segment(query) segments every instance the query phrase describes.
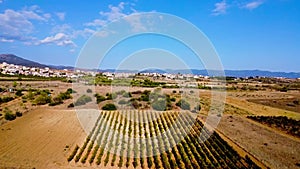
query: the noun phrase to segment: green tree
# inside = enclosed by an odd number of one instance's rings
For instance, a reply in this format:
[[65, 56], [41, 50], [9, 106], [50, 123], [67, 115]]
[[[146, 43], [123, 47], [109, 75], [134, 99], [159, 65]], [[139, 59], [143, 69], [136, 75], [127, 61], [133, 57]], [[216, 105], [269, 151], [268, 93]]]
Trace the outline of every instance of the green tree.
[[102, 110], [117, 110], [117, 107], [113, 104], [109, 103], [105, 105], [102, 107]]
[[180, 100], [176, 103], [176, 107], [177, 106], [184, 110], [190, 110], [190, 105], [186, 100], [182, 99]]

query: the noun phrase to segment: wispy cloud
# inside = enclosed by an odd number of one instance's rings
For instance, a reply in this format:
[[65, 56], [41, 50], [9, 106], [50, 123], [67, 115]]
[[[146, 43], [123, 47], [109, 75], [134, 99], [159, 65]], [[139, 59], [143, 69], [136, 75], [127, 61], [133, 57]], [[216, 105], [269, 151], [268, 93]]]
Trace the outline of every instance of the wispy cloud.
[[55, 13], [56, 15], [59, 19], [59, 20], [64, 21], [65, 19], [65, 15], [67, 15], [63, 12], [57, 12]]
[[147, 29], [143, 23], [142, 24], [140, 15], [133, 15], [124, 19], [131, 25], [132, 29], [133, 32], [144, 31], [148, 30]]
[[84, 24], [85, 26], [100, 27], [105, 26], [103, 25], [107, 24], [107, 21], [102, 19], [96, 19], [91, 22], [86, 23]]
[[86, 23], [83, 25], [88, 26], [97, 27], [101, 27], [107, 24], [108, 23], [126, 16], [129, 15], [124, 12], [126, 6], [127, 7], [129, 6], [127, 5], [131, 5], [124, 2], [120, 2], [117, 6], [110, 5], [108, 6], [109, 10], [109, 11], [106, 12], [102, 11], [99, 12], [100, 16], [100, 18], [95, 19], [91, 22]]
[[57, 33], [56, 35], [47, 37], [42, 40], [40, 40], [37, 44], [37, 45], [42, 44], [55, 44], [59, 46], [67, 46], [76, 47], [76, 45], [71, 39], [69, 36], [63, 33]]
[[35, 27], [34, 26], [32, 22], [32, 21], [36, 21], [45, 22], [52, 16], [50, 14], [44, 13], [40, 10], [38, 6], [31, 6], [18, 11], [10, 9], [5, 9], [4, 13], [0, 13], [0, 37], [2, 42], [21, 41], [31, 40], [34, 39], [31, 35]]
[[[111, 5], [108, 6], [109, 11], [101, 11], [99, 12], [100, 16], [99, 18], [95, 19], [91, 22], [85, 23], [84, 25], [91, 28], [95, 29], [95, 31], [100, 28], [113, 21], [133, 14], [137, 14], [139, 12], [133, 8], [135, 4], [134, 3], [130, 3], [120, 2], [119, 4], [115, 6]], [[134, 16], [127, 18], [124, 19], [131, 25], [132, 29], [132, 31], [145, 30], [146, 30], [145, 26], [141, 23], [140, 17], [138, 15], [134, 15]], [[98, 34], [102, 36], [106, 36], [110, 33], [108, 32], [104, 33], [102, 32]]]
[[222, 1], [217, 3], [215, 3], [215, 7], [212, 11], [212, 15], [216, 15], [216, 16], [218, 15], [225, 14], [228, 7], [228, 6], [225, 0]]
[[245, 4], [243, 7], [243, 8], [247, 9], [252, 10], [262, 5], [263, 3], [263, 1], [261, 0], [256, 0], [258, 1], [253, 1]]

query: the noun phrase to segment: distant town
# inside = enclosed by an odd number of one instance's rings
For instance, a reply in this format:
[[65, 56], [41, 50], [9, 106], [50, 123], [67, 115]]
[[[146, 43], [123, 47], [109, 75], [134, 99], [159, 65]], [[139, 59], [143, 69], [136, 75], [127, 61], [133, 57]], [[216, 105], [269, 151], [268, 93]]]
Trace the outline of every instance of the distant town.
[[[37, 67], [31, 67], [20, 65], [11, 64], [4, 62], [0, 64], [0, 69], [2, 74], [7, 75], [13, 75], [11, 76], [18, 75], [32, 76], [47, 77], [53, 77], [72, 78], [76, 78], [87, 75], [95, 76], [100, 72], [95, 71], [77, 70], [73, 71], [73, 70], [64, 69], [62, 70], [56, 69], [52, 69], [48, 67], [43, 68]], [[141, 75], [146, 76], [157, 79], [166, 80], [174, 80], [178, 79], [185, 80], [189, 79], [189, 80], [193, 79], [197, 80], [198, 79], [209, 79], [209, 76], [196, 75], [190, 74], [176, 74], [162, 73], [164, 74], [152, 72], [154, 73], [140, 73]], [[109, 72], [103, 72], [101, 73], [109, 79], [109, 80], [113, 80], [115, 78], [128, 78], [133, 76], [137, 73], [125, 73], [119, 72], [115, 73]]]

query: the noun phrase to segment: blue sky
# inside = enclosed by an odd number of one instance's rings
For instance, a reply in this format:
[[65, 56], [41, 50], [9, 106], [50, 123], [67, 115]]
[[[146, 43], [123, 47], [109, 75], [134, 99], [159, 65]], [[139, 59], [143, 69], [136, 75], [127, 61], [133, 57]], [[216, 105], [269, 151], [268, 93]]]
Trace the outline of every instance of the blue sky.
[[[0, 0], [0, 53], [12, 53], [27, 59], [37, 61], [41, 63], [59, 65], [75, 65], [76, 60], [82, 48], [90, 36], [91, 36], [104, 25], [116, 19], [132, 14], [142, 12], [151, 12], [155, 11], [174, 15], [184, 19], [198, 27], [209, 39], [217, 51], [225, 69], [237, 70], [254, 69], [269, 70], [273, 71], [300, 72], [300, 0], [207, 0], [179, 1], [167, 0], [163, 1], [155, 0], [149, 1], [143, 0], [121, 1], [99, 1], [95, 0], [85, 1], [63, 0], [65, 1], [45, 1], [33, 0], [29, 1], [9, 0]], [[187, 51], [185, 55], [179, 57], [188, 62], [190, 68], [203, 68], [201, 64]], [[114, 56], [106, 58], [108, 64], [102, 67], [107, 68], [116, 66]], [[181, 48], [176, 48], [175, 51], [182, 50], [186, 50]], [[142, 55], [146, 52], [140, 52]]]

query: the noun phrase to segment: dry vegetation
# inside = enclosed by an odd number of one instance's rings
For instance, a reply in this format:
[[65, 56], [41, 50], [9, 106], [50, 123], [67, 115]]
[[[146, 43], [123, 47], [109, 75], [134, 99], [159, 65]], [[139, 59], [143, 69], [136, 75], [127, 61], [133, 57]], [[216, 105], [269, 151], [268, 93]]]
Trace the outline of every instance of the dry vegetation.
[[[187, 116], [182, 116], [175, 132], [180, 133], [193, 132], [176, 146], [172, 147], [174, 141], [178, 140], [177, 134], [167, 134], [166, 138], [152, 142], [146, 142], [142, 139], [132, 140], [124, 137], [122, 133], [138, 138], [145, 138], [162, 133], [172, 124], [182, 106], [181, 95], [181, 89], [142, 87], [136, 86], [132, 87], [126, 92], [119, 90], [114, 91], [110, 86], [78, 85], [75, 89], [77, 93], [73, 92], [69, 93], [73, 100], [65, 95], [68, 88], [72, 88], [72, 84], [58, 81], [1, 81], [0, 125], [0, 168], [100, 168], [104, 167], [115, 168], [154, 168], [158, 167], [169, 168], [209, 168], [209, 166], [223, 168], [250, 168], [250, 159], [263, 168], [297, 168], [300, 164], [299, 151], [300, 139], [283, 131], [274, 125], [267, 125], [248, 119], [247, 116], [281, 116], [300, 121], [299, 105], [300, 95], [298, 82], [262, 78], [254, 80], [240, 81], [233, 81], [228, 84], [227, 96], [222, 119], [217, 129], [221, 137], [216, 133], [204, 144], [197, 143], [194, 136], [199, 136], [197, 132], [201, 129], [210, 108], [211, 98], [210, 90], [196, 89], [199, 93], [200, 99], [195, 102], [191, 102], [188, 109], [192, 112]], [[90, 125], [90, 135], [86, 135], [87, 130], [83, 129], [78, 120], [79, 115], [75, 113], [71, 107], [82, 109], [93, 108], [100, 109], [112, 103], [117, 110], [112, 112], [105, 111], [99, 114], [99, 119], [94, 119], [95, 125]], [[201, 117], [194, 128], [184, 128], [183, 124], [190, 123], [190, 117], [197, 116]], [[129, 118], [149, 119], [149, 123], [135, 123]], [[162, 109], [169, 111], [162, 114], [154, 113], [157, 107], [160, 111], [161, 105], [167, 105]], [[107, 135], [108, 125], [115, 129], [113, 135]], [[169, 150], [157, 156], [150, 155], [162, 149]], [[11, 121], [5, 119], [5, 113], [13, 116]], [[294, 127], [292, 122], [283, 128], [290, 129]], [[161, 98], [166, 98], [167, 102], [160, 103]], [[191, 95], [191, 88], [184, 91]], [[137, 109], [136, 113], [130, 113], [132, 109]], [[295, 128], [293, 132], [299, 133], [299, 129]], [[140, 145], [134, 149], [132, 145]], [[154, 117], [159, 120], [151, 121]], [[139, 158], [132, 158], [135, 154]], [[153, 101], [158, 103], [153, 106]], [[106, 109], [112, 109], [111, 105]], [[121, 114], [117, 112], [123, 112], [125, 116]], [[147, 96], [151, 97], [147, 101]], [[111, 150], [107, 151], [103, 148]]]

